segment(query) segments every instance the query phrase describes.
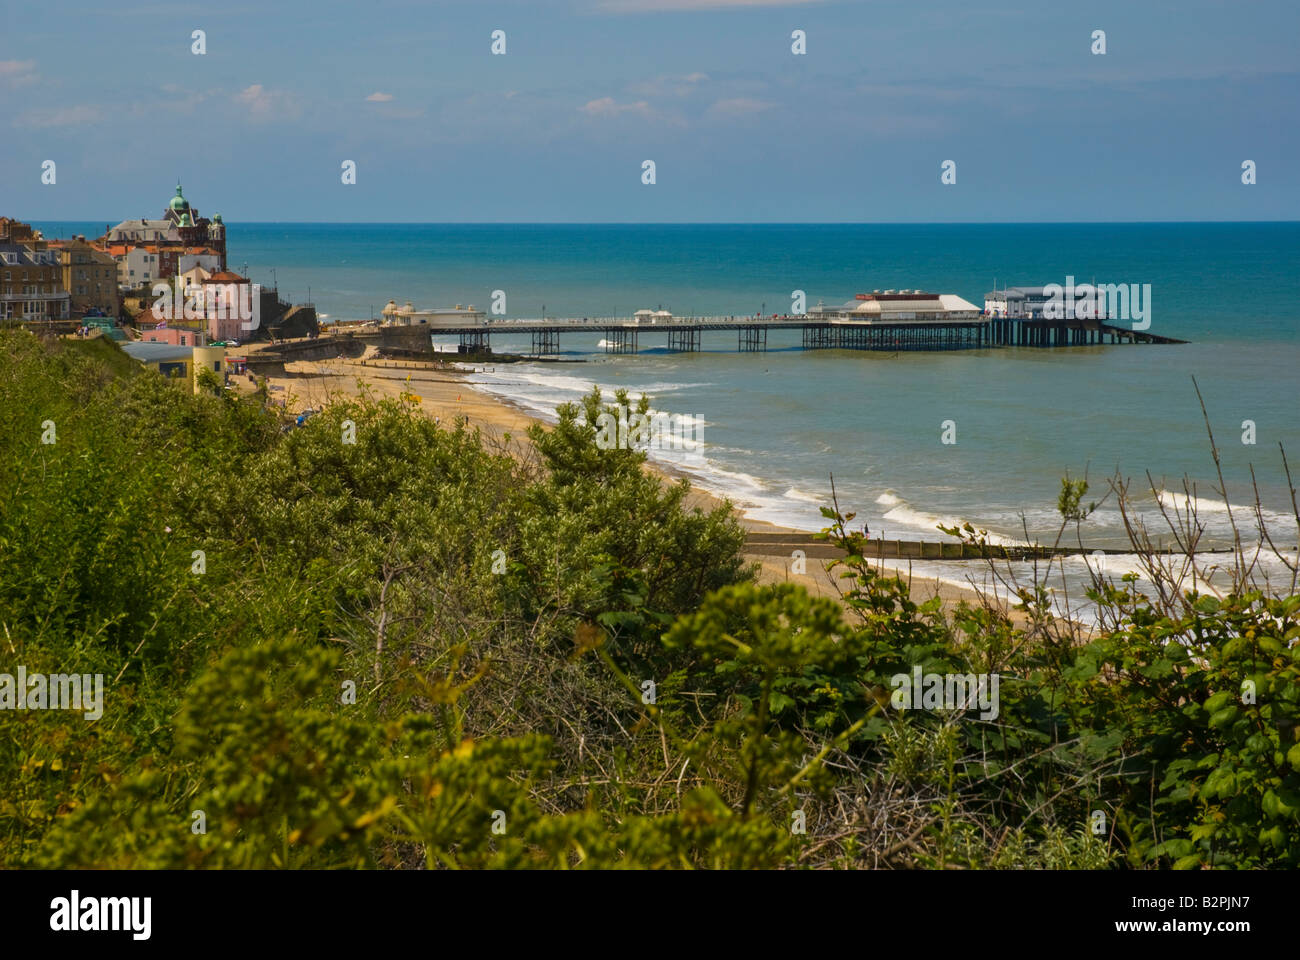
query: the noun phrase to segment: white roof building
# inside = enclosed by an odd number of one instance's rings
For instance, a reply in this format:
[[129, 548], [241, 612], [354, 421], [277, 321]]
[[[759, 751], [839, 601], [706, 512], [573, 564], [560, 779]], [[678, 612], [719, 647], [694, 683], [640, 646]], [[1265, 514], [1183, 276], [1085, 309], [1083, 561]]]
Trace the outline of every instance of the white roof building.
[[387, 324], [405, 326], [425, 324], [433, 326], [456, 327], [470, 326], [482, 324], [487, 320], [484, 312], [476, 309], [472, 304], [467, 307], [459, 304], [453, 307], [440, 307], [425, 309], [417, 309], [410, 300], [399, 308], [395, 300], [390, 299], [381, 312]]
[[833, 320], [854, 321], [906, 322], [941, 322], [983, 319], [981, 309], [958, 295], [928, 293], [916, 290], [887, 291], [862, 294], [838, 307], [817, 306], [807, 311], [810, 315], [826, 317]]

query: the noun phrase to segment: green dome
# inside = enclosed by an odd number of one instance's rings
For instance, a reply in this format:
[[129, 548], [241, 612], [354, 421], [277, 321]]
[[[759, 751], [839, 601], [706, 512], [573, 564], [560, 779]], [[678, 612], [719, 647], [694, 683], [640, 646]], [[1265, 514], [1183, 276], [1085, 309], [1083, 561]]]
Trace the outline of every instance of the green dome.
[[188, 212], [185, 212], [181, 214], [179, 221], [179, 226], [184, 227], [188, 227], [193, 226], [192, 218]]
[[222, 217], [220, 213], [215, 213], [213, 217], [213, 222], [219, 224], [223, 223]]
[[190, 206], [187, 200], [182, 196], [182, 188], [179, 182], [178, 183], [175, 196], [170, 201], [170, 209], [179, 213], [188, 210]]

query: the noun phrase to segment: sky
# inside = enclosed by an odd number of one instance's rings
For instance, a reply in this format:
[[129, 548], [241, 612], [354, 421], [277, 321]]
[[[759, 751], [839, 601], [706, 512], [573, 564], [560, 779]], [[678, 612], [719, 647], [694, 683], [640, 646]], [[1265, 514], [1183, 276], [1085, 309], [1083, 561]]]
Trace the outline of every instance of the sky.
[[[1299, 219], [1300, 5], [1291, 0], [1243, 3], [1204, 0], [875, 2], [871, 0], [441, 0], [296, 3], [74, 2], [0, 4], [0, 214], [24, 219], [109, 221], [160, 215], [179, 178], [197, 209], [233, 221], [362, 222], [1015, 222]], [[1255, 164], [1256, 184], [1241, 183], [1245, 161]], [[804, 31], [806, 54], [793, 53], [793, 32]], [[355, 162], [355, 183], [342, 183], [344, 162]], [[491, 52], [496, 30], [504, 31], [505, 54]], [[205, 54], [193, 53], [195, 29], [204, 31]], [[1105, 31], [1105, 54], [1094, 53], [1096, 30]], [[944, 161], [952, 161], [955, 183], [942, 183]], [[645, 161], [654, 161], [654, 184], [643, 183]], [[53, 160], [54, 183], [41, 182]]]

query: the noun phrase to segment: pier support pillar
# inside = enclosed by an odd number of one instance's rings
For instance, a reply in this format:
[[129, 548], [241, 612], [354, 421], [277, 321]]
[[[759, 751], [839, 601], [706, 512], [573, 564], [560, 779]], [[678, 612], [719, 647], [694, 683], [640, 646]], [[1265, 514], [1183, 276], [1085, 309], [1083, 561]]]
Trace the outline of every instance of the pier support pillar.
[[698, 352], [701, 348], [700, 344], [701, 338], [701, 327], [674, 327], [669, 329], [668, 336], [668, 350], [676, 352]]
[[822, 349], [831, 346], [831, 334], [829, 325], [805, 325], [802, 329], [802, 345], [804, 349]]
[[532, 351], [534, 355], [553, 354], [559, 353], [559, 330], [550, 330], [532, 331]]
[[610, 353], [635, 353], [637, 349], [637, 330], [621, 327], [604, 328], [605, 352]]
[[460, 352], [476, 353], [485, 352], [490, 352], [490, 334], [485, 330], [477, 330], [473, 331], [464, 331], [459, 334], [459, 344]]
[[767, 328], [756, 326], [742, 326], [738, 332], [738, 349], [742, 352], [761, 352], [767, 350]]

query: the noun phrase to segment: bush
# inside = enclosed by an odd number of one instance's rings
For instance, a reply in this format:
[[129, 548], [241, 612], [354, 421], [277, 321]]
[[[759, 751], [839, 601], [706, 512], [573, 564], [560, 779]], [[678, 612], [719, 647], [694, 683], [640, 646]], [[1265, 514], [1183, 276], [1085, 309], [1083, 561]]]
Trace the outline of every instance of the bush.
[[[104, 715], [93, 722], [74, 712], [0, 710], [0, 862], [20, 867], [1016, 867], [1295, 867], [1300, 859], [1300, 681], [1296, 673], [1299, 601], [1241, 588], [1219, 596], [1138, 593], [1132, 580], [1092, 591], [1110, 624], [1086, 637], [1053, 613], [1040, 584], [1024, 590], [1017, 620], [990, 606], [915, 604], [902, 580], [873, 569], [847, 518], [828, 510], [828, 540], [843, 549], [841, 604], [791, 586], [759, 587], [739, 554], [744, 534], [728, 509], [689, 510], [686, 483], [664, 485], [636, 451], [597, 448], [598, 392], [562, 409], [556, 428], [530, 430], [533, 460], [492, 451], [473, 430], [440, 428], [402, 401], [339, 401], [287, 434], [260, 397], [192, 396], [143, 371], [119, 372], [102, 357], [0, 330], [0, 552], [0, 639], [7, 662], [34, 672], [103, 674]], [[926, 673], [1000, 676], [998, 711], [895, 709], [892, 686], [917, 667]], [[1070, 484], [1061, 502], [1067, 522], [1083, 523], [1085, 484]]]

